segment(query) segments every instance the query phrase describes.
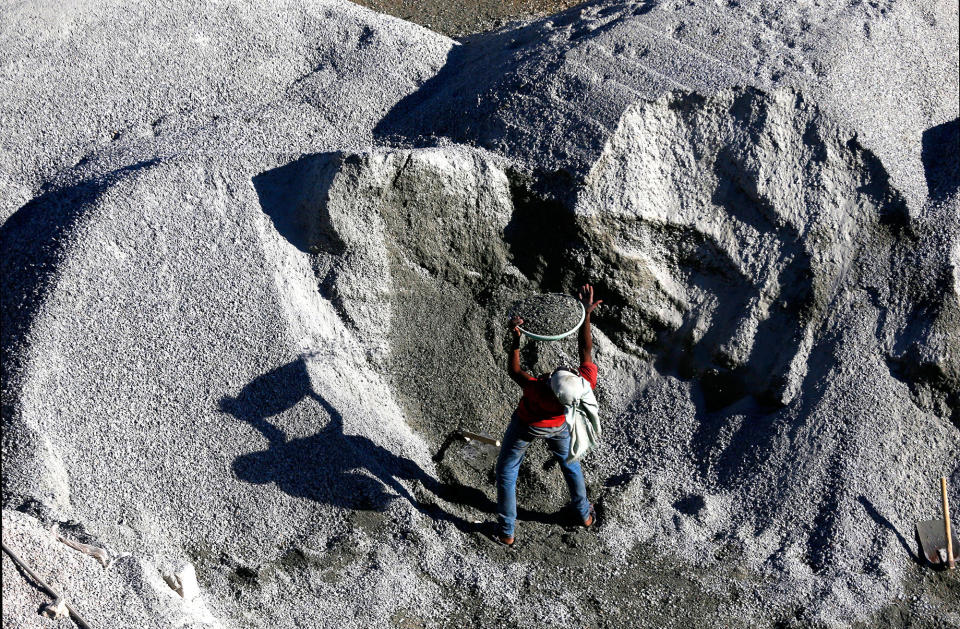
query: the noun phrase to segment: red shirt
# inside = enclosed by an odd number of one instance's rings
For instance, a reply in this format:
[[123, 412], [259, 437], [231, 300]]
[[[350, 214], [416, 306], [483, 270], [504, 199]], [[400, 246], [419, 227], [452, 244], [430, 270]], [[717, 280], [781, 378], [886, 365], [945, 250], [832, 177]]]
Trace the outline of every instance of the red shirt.
[[[522, 385], [523, 394], [515, 413], [520, 421], [536, 427], [556, 427], [561, 425], [565, 422], [564, 408], [554, 396], [547, 377], [531, 378]], [[589, 361], [581, 364], [578, 370], [579, 375], [588, 381], [592, 388], [596, 388], [598, 373], [597, 366]]]

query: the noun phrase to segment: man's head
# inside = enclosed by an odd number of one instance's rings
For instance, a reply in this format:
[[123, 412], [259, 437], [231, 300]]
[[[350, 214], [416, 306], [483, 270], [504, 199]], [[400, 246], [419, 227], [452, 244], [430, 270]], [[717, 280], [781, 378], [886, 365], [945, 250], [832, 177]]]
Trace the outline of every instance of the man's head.
[[568, 367], [559, 367], [550, 375], [549, 379], [550, 387], [558, 401], [565, 406], [572, 404], [579, 400], [583, 392], [583, 386], [584, 382], [580, 375], [578, 370]]
[[579, 375], [579, 370], [574, 367], [566, 366], [559, 366], [553, 371], [549, 373], [544, 373], [539, 375], [537, 379], [543, 381], [549, 381], [553, 376], [559, 372], [567, 372], [571, 373], [575, 375]]

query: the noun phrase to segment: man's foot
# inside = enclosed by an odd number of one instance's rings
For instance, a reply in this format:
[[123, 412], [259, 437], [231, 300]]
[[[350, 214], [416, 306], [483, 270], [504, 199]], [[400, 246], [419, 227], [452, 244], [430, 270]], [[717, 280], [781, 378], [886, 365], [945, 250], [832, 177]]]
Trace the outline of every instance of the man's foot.
[[583, 520], [583, 525], [586, 529], [590, 527], [596, 522], [596, 516], [594, 507], [591, 503], [589, 510], [589, 513], [586, 519]]
[[510, 535], [505, 535], [498, 533], [495, 535], [495, 539], [500, 543], [507, 546], [513, 546], [515, 540], [514, 536]]

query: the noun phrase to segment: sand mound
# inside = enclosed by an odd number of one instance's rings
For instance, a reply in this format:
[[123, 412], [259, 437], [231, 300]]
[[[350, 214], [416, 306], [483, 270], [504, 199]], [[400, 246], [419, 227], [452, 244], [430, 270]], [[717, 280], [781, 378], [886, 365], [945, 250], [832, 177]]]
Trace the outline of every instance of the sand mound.
[[[960, 219], [955, 162], [956, 106], [955, 8], [733, 4], [603, 3], [458, 42], [342, 2], [296, 5], [281, 14], [239, 1], [212, 16], [174, 2], [148, 15], [122, 6], [76, 9], [71, 28], [53, 32], [53, 17], [27, 4], [2, 10], [24, 27], [1, 45], [23, 90], [5, 90], [3, 117], [22, 116], [0, 155], [0, 184], [9, 192], [2, 226], [4, 539], [60, 586], [95, 626], [533, 626], [646, 626], [895, 623], [898, 615], [955, 620], [956, 583], [917, 570], [911, 526], [933, 514], [932, 482], [943, 472], [960, 489]], [[519, 550], [497, 548], [483, 535], [493, 515], [492, 449], [455, 438], [458, 428], [499, 435], [519, 395], [504, 372], [505, 314], [515, 300], [534, 293], [569, 291], [592, 280], [604, 302], [594, 321], [605, 442], [584, 464], [602, 524], [594, 534], [569, 525], [562, 479], [536, 446], [521, 471]], [[41, 597], [4, 559], [4, 626], [46, 626], [36, 612]], [[890, 61], [916, 40], [926, 52], [896, 60], [912, 78], [852, 80], [850, 66], [872, 51]], [[576, 353], [575, 338], [524, 347], [526, 369], [545, 372]], [[121, 556], [107, 569], [52, 539], [50, 525]], [[186, 602], [162, 578], [189, 563], [196, 568], [201, 596]], [[911, 103], [927, 93], [927, 107], [895, 109], [894, 91]], [[62, 82], [32, 77], [31, 66], [66, 75]], [[853, 37], [865, 46], [854, 54], [839, 45]], [[107, 53], [122, 40], [137, 55]], [[36, 108], [43, 99], [57, 103], [51, 115]], [[862, 122], [886, 114], [891, 126]], [[172, 46], [146, 35], [165, 32]]]

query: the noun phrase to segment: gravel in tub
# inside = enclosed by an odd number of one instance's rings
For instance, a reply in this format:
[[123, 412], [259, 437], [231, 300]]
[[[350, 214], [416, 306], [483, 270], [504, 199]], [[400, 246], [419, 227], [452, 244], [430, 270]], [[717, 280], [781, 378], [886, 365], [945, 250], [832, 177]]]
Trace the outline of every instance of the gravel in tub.
[[514, 303], [510, 311], [510, 315], [519, 315], [525, 322], [520, 326], [524, 331], [543, 336], [555, 336], [569, 332], [579, 323], [582, 313], [581, 306], [578, 300], [571, 296], [554, 293], [531, 296]]

